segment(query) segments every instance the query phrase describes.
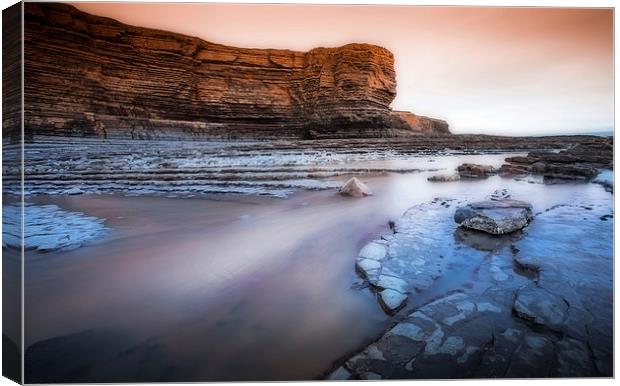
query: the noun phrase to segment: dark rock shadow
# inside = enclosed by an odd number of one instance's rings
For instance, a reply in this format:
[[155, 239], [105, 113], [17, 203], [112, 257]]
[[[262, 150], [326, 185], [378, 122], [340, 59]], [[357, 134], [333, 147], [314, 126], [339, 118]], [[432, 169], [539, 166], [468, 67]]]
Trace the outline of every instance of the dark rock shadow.
[[39, 341], [29, 346], [25, 352], [25, 383], [86, 383], [110, 381], [110, 379], [100, 377], [101, 370], [106, 369], [109, 362], [120, 353], [129, 348], [130, 340], [126, 335], [115, 331], [100, 329], [94, 329]]

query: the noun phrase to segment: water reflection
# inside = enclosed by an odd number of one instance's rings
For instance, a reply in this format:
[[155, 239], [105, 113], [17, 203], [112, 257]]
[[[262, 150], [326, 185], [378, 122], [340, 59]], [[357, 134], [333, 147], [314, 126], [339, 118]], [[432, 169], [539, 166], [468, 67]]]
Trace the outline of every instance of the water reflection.
[[499, 250], [511, 244], [520, 239], [522, 235], [522, 231], [517, 231], [509, 234], [496, 236], [497, 235], [492, 235], [479, 231], [458, 227], [454, 233], [454, 237], [457, 242], [461, 243], [477, 250], [490, 252]]

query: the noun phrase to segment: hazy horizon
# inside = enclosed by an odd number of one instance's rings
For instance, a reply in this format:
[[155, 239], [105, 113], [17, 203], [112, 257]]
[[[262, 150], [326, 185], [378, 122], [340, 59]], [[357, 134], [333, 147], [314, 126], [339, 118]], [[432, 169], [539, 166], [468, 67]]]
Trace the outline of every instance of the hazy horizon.
[[353, 42], [377, 44], [390, 49], [396, 57], [397, 96], [391, 106], [396, 110], [408, 110], [418, 114], [448, 120], [454, 133], [481, 133], [507, 135], [530, 135], [597, 132], [614, 130], [613, 47], [613, 9], [389, 6], [291, 5], [260, 4], [71, 3], [85, 12], [113, 18], [128, 24], [170, 31], [198, 37], [212, 42], [241, 47], [286, 49], [306, 51], [318, 46], [338, 46]]

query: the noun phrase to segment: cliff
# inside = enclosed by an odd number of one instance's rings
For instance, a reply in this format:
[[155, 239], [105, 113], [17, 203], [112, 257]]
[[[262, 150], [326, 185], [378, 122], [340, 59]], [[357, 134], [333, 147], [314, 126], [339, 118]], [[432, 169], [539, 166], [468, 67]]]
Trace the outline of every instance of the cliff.
[[25, 3], [25, 130], [27, 137], [34, 134], [120, 138], [264, 137], [355, 137], [392, 135], [395, 131], [427, 131], [405, 126], [394, 127], [394, 114], [389, 107], [396, 94], [394, 58], [391, 52], [381, 47], [365, 44], [350, 44], [336, 48], [317, 48], [305, 53], [287, 50], [235, 48], [169, 32], [130, 26], [111, 19], [87, 14], [69, 5], [48, 3]]
[[[2, 55], [3, 59], [2, 64], [2, 123], [3, 141], [17, 143], [21, 141], [21, 113], [22, 83], [21, 72], [22, 68], [21, 51], [22, 41], [21, 4], [19, 3], [3, 10], [2, 15], [3, 20], [2, 27]], [[2, 157], [5, 161], [7, 157]]]
[[449, 128], [449, 124], [444, 120], [437, 119], [424, 116], [417, 115], [407, 111], [393, 111], [394, 120], [393, 127], [401, 127], [404, 129], [423, 134], [450, 134]]

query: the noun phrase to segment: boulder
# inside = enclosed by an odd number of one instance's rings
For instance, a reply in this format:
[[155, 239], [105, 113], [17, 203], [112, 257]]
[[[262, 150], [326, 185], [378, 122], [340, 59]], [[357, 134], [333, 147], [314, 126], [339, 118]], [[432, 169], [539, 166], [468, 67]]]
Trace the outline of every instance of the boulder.
[[427, 177], [429, 178], [426, 179], [431, 182], [450, 182], [459, 181], [460, 179], [460, 175], [458, 174], [438, 174]]
[[457, 209], [454, 216], [454, 221], [463, 227], [497, 235], [507, 234], [524, 228], [530, 221], [533, 217], [531, 204], [525, 202], [511, 199], [501, 199], [497, 200], [487, 200], [470, 204], [466, 206]]
[[75, 187], [63, 191], [64, 194], [71, 195], [77, 195], [84, 194], [84, 192], [82, 189]]
[[519, 176], [528, 174], [531, 170], [531, 166], [523, 164], [504, 164], [500, 167], [499, 172], [500, 176]]
[[489, 176], [498, 172], [496, 168], [490, 165], [484, 165], [465, 163], [457, 167], [457, 171], [461, 178], [486, 178]]
[[355, 177], [351, 177], [339, 190], [339, 194], [347, 196], [355, 197], [357, 198], [372, 195], [372, 191], [368, 188], [369, 187]]

